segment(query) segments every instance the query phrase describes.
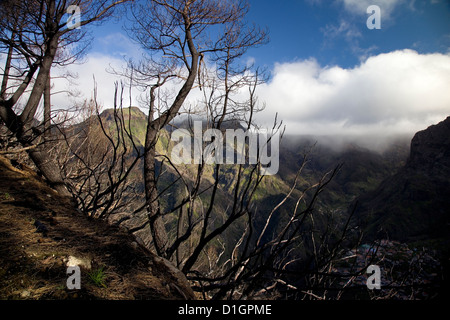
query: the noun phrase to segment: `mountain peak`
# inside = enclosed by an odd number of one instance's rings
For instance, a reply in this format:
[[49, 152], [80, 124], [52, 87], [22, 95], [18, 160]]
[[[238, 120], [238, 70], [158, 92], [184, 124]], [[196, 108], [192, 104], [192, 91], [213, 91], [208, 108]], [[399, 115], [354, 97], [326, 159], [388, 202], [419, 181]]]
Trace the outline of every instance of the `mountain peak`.
[[[133, 118], [146, 118], [146, 115], [140, 108], [133, 106], [125, 108], [121, 108], [116, 109], [117, 114], [123, 114], [124, 117], [127, 118], [130, 116]], [[108, 119], [113, 117], [115, 110], [113, 107], [102, 111], [100, 115], [103, 119], [104, 118]]]

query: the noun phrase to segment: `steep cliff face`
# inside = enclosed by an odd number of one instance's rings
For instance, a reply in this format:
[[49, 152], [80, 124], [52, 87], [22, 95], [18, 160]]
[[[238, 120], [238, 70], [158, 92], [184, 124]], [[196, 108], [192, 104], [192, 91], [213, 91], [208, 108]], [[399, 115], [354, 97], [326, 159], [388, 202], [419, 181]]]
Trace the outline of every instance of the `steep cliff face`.
[[367, 238], [386, 237], [397, 240], [404, 241], [439, 239], [449, 240], [450, 222], [450, 116], [445, 120], [417, 133], [412, 140], [410, 155], [405, 166], [394, 175], [383, 181], [377, 189], [358, 198], [358, 206], [356, 210], [356, 217], [359, 223], [367, 228], [366, 232]]
[[427, 129], [416, 133], [411, 143], [411, 151], [410, 156], [406, 165], [409, 170], [416, 170], [438, 178], [450, 177], [450, 117], [447, 117], [447, 119], [436, 125], [431, 126]]

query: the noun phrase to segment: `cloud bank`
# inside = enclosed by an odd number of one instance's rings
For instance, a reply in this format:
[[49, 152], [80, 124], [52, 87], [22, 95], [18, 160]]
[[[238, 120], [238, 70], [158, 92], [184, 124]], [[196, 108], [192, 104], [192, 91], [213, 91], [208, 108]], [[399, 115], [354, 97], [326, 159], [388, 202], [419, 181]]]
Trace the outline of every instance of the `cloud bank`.
[[[347, 69], [337, 66], [322, 66], [314, 59], [301, 60], [293, 62], [275, 64], [270, 82], [260, 86], [257, 94], [260, 101], [266, 103], [266, 109], [258, 114], [256, 120], [263, 125], [272, 126], [276, 113], [286, 126], [286, 133], [321, 136], [358, 137], [369, 137], [380, 140], [399, 135], [412, 135], [416, 132], [441, 121], [450, 115], [450, 96], [449, 92], [450, 74], [450, 54], [420, 54], [412, 50], [401, 50], [372, 56], [356, 67]], [[70, 89], [82, 93], [75, 99], [61, 93], [53, 97], [53, 106], [64, 108], [73, 105], [74, 100], [90, 99], [93, 95], [94, 75], [98, 86], [97, 99], [106, 108], [112, 107], [114, 100], [114, 83], [121, 79], [105, 70], [111, 67], [119, 69], [125, 65], [124, 60], [103, 54], [91, 54], [86, 63], [68, 68], [79, 75], [73, 85], [64, 80], [55, 80], [54, 92]], [[194, 92], [190, 95], [189, 102], [193, 103], [200, 96]], [[124, 105], [129, 105], [126, 89]], [[137, 105], [137, 100], [134, 96], [132, 104]], [[142, 93], [135, 90], [133, 95]]]
[[450, 96], [449, 92], [450, 74], [450, 55], [436, 54], [420, 54], [411, 50], [400, 50], [371, 57], [353, 69], [344, 69], [340, 67], [321, 66], [313, 59], [275, 65], [271, 81], [260, 88], [259, 93], [260, 99], [266, 102], [266, 111], [258, 115], [261, 122], [270, 123], [276, 112], [285, 124], [287, 133], [298, 134], [329, 135], [375, 135], [381, 138], [399, 134], [412, 134], [442, 120], [450, 114]]

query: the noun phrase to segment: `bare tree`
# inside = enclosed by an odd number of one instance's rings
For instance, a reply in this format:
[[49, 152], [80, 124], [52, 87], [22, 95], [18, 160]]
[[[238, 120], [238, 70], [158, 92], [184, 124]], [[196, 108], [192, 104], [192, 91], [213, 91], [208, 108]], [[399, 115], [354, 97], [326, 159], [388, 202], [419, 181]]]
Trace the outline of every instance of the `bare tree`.
[[[247, 162], [230, 165], [208, 160], [222, 155], [220, 149], [205, 150], [199, 162], [189, 166], [175, 164], [170, 157], [170, 140], [165, 143], [166, 152], [157, 149], [157, 145], [166, 133], [178, 125], [175, 121], [184, 111], [190, 116], [197, 112], [202, 121], [201, 134], [211, 128], [223, 133], [229, 128], [257, 133], [259, 129], [253, 114], [263, 109], [256, 96], [257, 87], [266, 80], [263, 72], [241, 60], [247, 51], [266, 42], [267, 35], [265, 31], [245, 23], [245, 16], [249, 8], [247, 1], [229, 0], [155, 0], [135, 3], [131, 12], [133, 24], [129, 32], [148, 53], [142, 62], [130, 61], [128, 73], [131, 85], [138, 85], [146, 91], [148, 112], [144, 147], [137, 145], [131, 126], [131, 108], [122, 108], [121, 90], [116, 86], [116, 103], [111, 115], [112, 127], [107, 127], [95, 99], [84, 106], [89, 112], [82, 123], [69, 123], [65, 117], [58, 126], [52, 126], [51, 85], [51, 66], [70, 64], [84, 54], [88, 40], [85, 30], [69, 28], [64, 21], [70, 4], [78, 6], [82, 15], [80, 27], [103, 20], [112, 14], [113, 9], [128, 0], [78, 1], [73, 2], [50, 0], [7, 0], [0, 3], [0, 51], [5, 59], [0, 92], [0, 119], [14, 135], [46, 178], [60, 193], [72, 195], [81, 210], [94, 218], [105, 218], [127, 211], [117, 222], [119, 224], [144, 211], [147, 219], [129, 230], [133, 233], [147, 229], [151, 234], [156, 254], [173, 261], [205, 299], [242, 298], [277, 295], [311, 299], [326, 299], [334, 289], [333, 298], [340, 298], [353, 281], [363, 274], [368, 264], [374, 261], [373, 255], [364, 264], [352, 266], [351, 271], [345, 274], [335, 273], [334, 268], [343, 258], [356, 234], [356, 247], [361, 239], [350, 227], [351, 214], [341, 228], [336, 228], [331, 217], [326, 217], [316, 207], [317, 199], [339, 170], [339, 166], [325, 174], [319, 181], [300, 187], [298, 182], [308, 160], [306, 154], [291, 185], [283, 185], [269, 209], [263, 210], [258, 202], [269, 178], [263, 174], [262, 155], [258, 153], [256, 163]], [[145, 200], [141, 197], [130, 183], [130, 176], [139, 166], [143, 159]], [[233, 139], [234, 156], [239, 157], [249, 145], [251, 136], [247, 136], [249, 142], [239, 146]], [[279, 139], [275, 134], [283, 131], [282, 124], [275, 119], [273, 127], [269, 130], [271, 139]], [[195, 140], [195, 126], [189, 117], [184, 126]], [[42, 96], [44, 106], [42, 123], [35, 122]], [[188, 95], [195, 90], [202, 97], [188, 106]]]
[[[110, 16], [114, 8], [127, 0], [109, 1], [77, 1], [73, 2], [52, 0], [8, 0], [0, 2], [0, 48], [6, 56], [5, 66], [2, 72], [2, 80], [0, 104], [0, 117], [8, 128], [25, 148], [34, 145], [44, 130], [36, 126], [34, 119], [43, 94], [47, 91], [45, 106], [45, 120], [49, 121], [49, 78], [52, 65], [69, 63], [82, 54], [86, 46], [82, 45], [74, 51], [70, 49], [85, 38], [85, 32], [81, 29], [68, 27], [64, 18], [73, 13], [68, 11], [70, 5], [77, 5], [81, 13], [79, 26], [82, 27]], [[46, 145], [42, 144], [35, 148], [28, 149], [28, 154], [39, 169], [56, 190], [63, 194], [68, 194], [59, 171], [51, 159], [46, 156]], [[22, 99], [24, 105], [19, 105]]]
[[[156, 144], [164, 127], [177, 125], [172, 121], [182, 112], [200, 112], [206, 127], [224, 131], [228, 125], [249, 130], [258, 130], [253, 114], [263, 108], [257, 102], [256, 89], [264, 80], [263, 73], [242, 63], [241, 59], [248, 49], [266, 42], [266, 32], [243, 23], [248, 7], [244, 1], [155, 1], [134, 7], [132, 19], [135, 23], [129, 32], [149, 54], [146, 61], [140, 63], [130, 62], [129, 78], [147, 91], [149, 113], [144, 158], [144, 173], [148, 221], [135, 229], [141, 229], [149, 225], [156, 254], [172, 260], [195, 284], [193, 288], [215, 298], [232, 297], [248, 297], [277, 284], [294, 287], [285, 275], [290, 273], [288, 266], [296, 265], [296, 253], [308, 251], [309, 257], [315, 257], [315, 270], [308, 269], [307, 276], [322, 272], [341, 253], [338, 249], [345, 238], [344, 231], [340, 241], [319, 243], [304, 227], [310, 225], [317, 198], [339, 169], [333, 170], [320, 181], [299, 193], [295, 180], [292, 186], [285, 189], [285, 195], [267, 216], [262, 218], [255, 201], [264, 177], [261, 173], [261, 159], [254, 165], [240, 164], [231, 167], [218, 163], [210, 164], [204, 159], [189, 169], [173, 164], [168, 153], [157, 154]], [[298, 196], [290, 215], [283, 217], [276, 234], [272, 233], [279, 209], [289, 201], [290, 206], [294, 196]], [[202, 93], [202, 99], [193, 109], [186, 106], [187, 96], [194, 88]], [[171, 174], [170, 182], [162, 190], [158, 189], [167, 173]], [[170, 206], [162, 206], [161, 201], [169, 197], [175, 198]], [[163, 89], [171, 86], [178, 89], [172, 95]], [[283, 130], [276, 120], [271, 132]], [[186, 127], [193, 132], [192, 124], [189, 120]], [[312, 243], [312, 249], [304, 246], [305, 242]]]
[[[149, 98], [148, 105], [149, 111], [144, 160], [144, 171], [148, 217], [156, 252], [162, 256], [167, 256], [169, 248], [167, 236], [158, 199], [157, 180], [155, 167], [156, 153], [156, 145], [158, 133], [178, 115], [182, 106], [201, 72], [201, 66], [205, 64], [209, 54], [216, 54], [229, 50], [244, 50], [249, 47], [255, 46], [263, 42], [265, 37], [263, 32], [242, 30], [241, 44], [234, 42], [235, 47], [225, 46], [227, 37], [224, 29], [230, 31], [236, 36], [238, 30], [232, 30], [231, 26], [242, 20], [249, 6], [243, 1], [212, 1], [198, 0], [192, 1], [164, 0], [137, 4], [133, 11], [133, 26], [130, 30], [132, 35], [149, 54], [148, 60], [138, 72], [145, 75], [149, 91]], [[172, 100], [158, 104], [157, 94], [163, 86], [177, 80], [180, 88]]]
[[133, 174], [139, 175], [138, 168], [143, 156], [141, 148], [133, 134], [133, 116], [136, 111], [131, 108], [123, 108], [123, 89], [116, 83], [114, 108], [101, 113], [101, 109], [96, 100], [96, 90], [94, 90], [94, 98], [89, 102], [83, 105], [80, 111], [84, 111], [84, 115], [76, 123], [64, 121], [64, 125], [59, 125], [53, 139], [59, 141], [55, 145], [52, 154], [61, 169], [64, 179], [70, 193], [77, 203], [78, 208], [90, 217], [98, 219], [107, 219], [114, 214], [132, 210], [130, 206], [139, 204], [140, 200], [136, 186], [129, 181], [129, 176]]

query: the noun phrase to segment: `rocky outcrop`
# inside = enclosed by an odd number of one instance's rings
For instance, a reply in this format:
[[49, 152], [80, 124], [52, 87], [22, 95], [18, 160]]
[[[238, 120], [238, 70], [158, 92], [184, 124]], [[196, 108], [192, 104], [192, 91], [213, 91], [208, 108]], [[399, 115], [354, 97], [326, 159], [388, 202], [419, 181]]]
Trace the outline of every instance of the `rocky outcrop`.
[[446, 177], [446, 178], [450, 177], [450, 117], [447, 117], [447, 119], [436, 125], [432, 125], [428, 129], [418, 132], [411, 141], [411, 149], [410, 156], [407, 162], [406, 167], [410, 170], [414, 170], [423, 172], [429, 175]]
[[355, 214], [358, 223], [366, 228], [366, 238], [387, 238], [403, 241], [438, 239], [449, 239], [450, 212], [450, 116], [447, 119], [441, 122], [415, 134], [411, 142], [411, 148], [410, 155], [405, 166], [394, 175], [383, 181], [375, 191], [367, 193], [357, 199], [358, 204]]

